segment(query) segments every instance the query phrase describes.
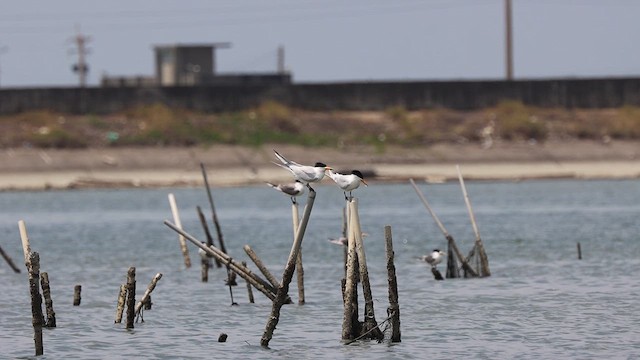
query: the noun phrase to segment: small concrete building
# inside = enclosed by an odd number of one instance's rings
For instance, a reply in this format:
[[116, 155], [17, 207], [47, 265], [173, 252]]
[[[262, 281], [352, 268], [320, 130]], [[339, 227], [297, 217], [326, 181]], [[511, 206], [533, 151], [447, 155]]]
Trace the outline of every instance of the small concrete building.
[[180, 44], [155, 46], [156, 72], [156, 78], [160, 86], [180, 86], [195, 85], [209, 82], [209, 79], [215, 75], [215, 50], [221, 48], [229, 48], [231, 43], [213, 43], [211, 44], [194, 44], [190, 45]]

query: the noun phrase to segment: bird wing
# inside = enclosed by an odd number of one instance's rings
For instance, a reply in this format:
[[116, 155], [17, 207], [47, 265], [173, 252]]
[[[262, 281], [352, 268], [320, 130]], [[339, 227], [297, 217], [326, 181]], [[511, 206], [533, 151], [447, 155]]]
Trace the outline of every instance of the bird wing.
[[[293, 183], [291, 184], [282, 184], [278, 186], [278, 189], [284, 193], [291, 196], [295, 196], [300, 194], [301, 193], [300, 188], [298, 188], [295, 184], [297, 183]], [[304, 189], [304, 188], [305, 187], [301, 188]]]
[[[275, 155], [282, 163], [283, 164], [287, 166], [285, 167], [290, 167], [291, 165], [298, 166], [302, 166], [302, 165], [295, 162], [289, 160], [280, 154], [275, 150], [274, 151]], [[280, 164], [275, 163], [278, 165]]]

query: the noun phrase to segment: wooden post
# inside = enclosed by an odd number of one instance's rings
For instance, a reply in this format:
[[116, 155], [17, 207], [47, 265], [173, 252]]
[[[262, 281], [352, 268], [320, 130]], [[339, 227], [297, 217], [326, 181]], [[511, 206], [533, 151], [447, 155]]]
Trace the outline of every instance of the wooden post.
[[[197, 205], [197, 210], [199, 218], [205, 234], [207, 246], [213, 246], [213, 239], [210, 232], [207, 222], [201, 208]], [[216, 258], [214, 258], [216, 265], [218, 268], [222, 267], [222, 263]], [[210, 254], [208, 256], [211, 258]]]
[[367, 332], [372, 331], [368, 338], [380, 340], [384, 339], [384, 335], [378, 327], [378, 326], [375, 316], [373, 300], [367, 266], [363, 242], [358, 210], [358, 203], [357, 198], [353, 198], [350, 203], [352, 216], [351, 216], [355, 242], [355, 246], [358, 258], [360, 279], [362, 285], [365, 302], [364, 317], [364, 325], [361, 332]]
[[127, 308], [126, 315], [126, 328], [130, 329], [134, 328], [135, 310], [135, 298], [136, 284], [135, 275], [136, 271], [135, 267], [130, 267], [128, 271], [127, 280], [127, 293], [126, 304]]
[[204, 181], [205, 186], [212, 213], [212, 218], [216, 229], [218, 240], [220, 244], [220, 250], [226, 254], [227, 252], [222, 233], [215, 208], [211, 191], [208, 182], [208, 180], [204, 165], [203, 163], [200, 163]]
[[578, 259], [581, 260], [582, 258], [581, 246], [580, 242], [577, 242], [577, 247]]
[[42, 302], [42, 298], [39, 291], [40, 287], [39, 280], [40, 275], [39, 270], [40, 272], [39, 254], [36, 252], [31, 252], [29, 247], [29, 251], [26, 263], [28, 272], [31, 299], [32, 319], [32, 323], [34, 330], [35, 356], [43, 355], [43, 342], [42, 331], [43, 323]]
[[456, 165], [459, 180], [463, 192], [464, 198], [469, 214], [474, 232], [476, 237], [475, 242], [475, 246], [478, 247], [478, 253], [480, 260], [481, 264], [481, 268], [479, 272], [481, 276], [486, 277], [491, 275], [489, 267], [488, 260], [479, 232], [475, 217], [471, 205], [460, 169], [458, 165]]
[[454, 250], [458, 259], [462, 263], [462, 267], [466, 272], [466, 273], [474, 277], [478, 276], [477, 272], [469, 265], [466, 259], [459, 250], [456, 244], [454, 239], [448, 232], [429, 204], [427, 200], [415, 183], [413, 179], [409, 179], [411, 184], [421, 200], [423, 204], [430, 214], [445, 237], [448, 242], [448, 246], [452, 247]]
[[[346, 205], [343, 209], [342, 214], [342, 236], [346, 239], [348, 238], [347, 227], [348, 218], [347, 213], [347, 207]], [[344, 275], [346, 279], [347, 269], [347, 264], [348, 248], [348, 244], [345, 244], [345, 246], [343, 246], [343, 253]]]
[[266, 267], [254, 251], [249, 245], [245, 245], [243, 248], [245, 252], [258, 268], [266, 278], [270, 282], [274, 289], [277, 289], [279, 285], [279, 281], [275, 277]]
[[392, 333], [391, 338], [391, 342], [401, 342], [400, 319], [400, 312], [398, 298], [397, 280], [394, 262], [394, 252], [393, 248], [391, 226], [387, 225], [384, 229], [385, 237], [385, 245], [387, 264], [389, 295], [389, 308], [387, 309], [387, 313], [391, 318]]
[[[251, 283], [245, 280], [246, 282], [248, 294], [249, 302], [253, 304], [255, 302], [254, 299]], [[245, 261], [244, 262], [243, 260], [242, 265], [246, 267], [247, 265]]]
[[21, 238], [23, 249], [25, 264], [27, 263], [29, 258], [29, 254], [31, 253], [30, 243], [27, 232], [25, 223], [23, 220], [19, 220], [18, 224], [19, 226], [19, 230]]
[[269, 283], [262, 279], [240, 264], [236, 262], [230, 257], [214, 246], [208, 248], [197, 239], [191, 235], [178, 228], [166, 219], [163, 223], [173, 230], [184, 236], [188, 240], [200, 248], [209, 253], [213, 256], [218, 258], [222, 263], [229, 267], [230, 271], [234, 272], [244, 279], [249, 281], [254, 287], [260, 291], [272, 301], [275, 299], [275, 290]]
[[81, 285], [75, 285], [74, 290], [74, 297], [73, 306], [79, 306], [81, 302]]
[[115, 319], [115, 323], [121, 323], [124, 310], [125, 301], [127, 292], [127, 288], [126, 284], [121, 284], [120, 287], [119, 294], [117, 302], [117, 306]]
[[[173, 217], [175, 223], [178, 228], [182, 228], [178, 210], [174, 194], [169, 192], [168, 197]], [[186, 242], [183, 236], [179, 236], [179, 242], [182, 253], [184, 258], [185, 265], [188, 269], [191, 267], [191, 263], [187, 246], [186, 247]]]
[[20, 273], [20, 270], [15, 264], [9, 255], [5, 253], [5, 252], [0, 245], [0, 254], [5, 260], [15, 273]]
[[45, 327], [52, 328], [56, 327], [56, 318], [55, 313], [53, 309], [53, 303], [51, 295], [50, 286], [49, 280], [47, 272], [42, 272], [40, 281], [42, 289], [42, 294], [45, 300], [45, 306], [47, 318], [46, 322], [44, 324]]
[[[151, 281], [142, 297], [135, 307], [135, 315], [141, 314], [140, 313], [143, 305], [147, 302], [150, 297], [151, 293], [155, 288], [157, 284], [157, 283], [162, 277], [162, 273], [157, 273]], [[144, 322], [143, 318], [142, 321]]]
[[[305, 302], [304, 281], [304, 272], [302, 260], [302, 246], [298, 253], [296, 261], [296, 268], [298, 292], [298, 304], [302, 306]], [[298, 204], [293, 202], [292, 207], [292, 214], [293, 234], [293, 238], [295, 242], [296, 236], [296, 232], [298, 228], [299, 224]]]
[[305, 206], [303, 216], [299, 226], [296, 232], [296, 238], [292, 245], [281, 283], [277, 290], [276, 297], [273, 303], [271, 314], [267, 323], [265, 330], [261, 339], [261, 346], [268, 347], [271, 338], [279, 320], [280, 312], [282, 306], [286, 300], [290, 281], [292, 280], [298, 253], [300, 249], [316, 196], [316, 192], [310, 188], [307, 202]]
[[347, 340], [354, 339], [360, 331], [360, 324], [358, 321], [357, 288], [357, 276], [356, 272], [357, 262], [357, 257], [355, 236], [355, 231], [352, 218], [354, 216], [350, 206], [346, 206], [347, 228], [347, 250], [346, 273], [344, 284], [344, 311], [342, 329], [342, 340]]

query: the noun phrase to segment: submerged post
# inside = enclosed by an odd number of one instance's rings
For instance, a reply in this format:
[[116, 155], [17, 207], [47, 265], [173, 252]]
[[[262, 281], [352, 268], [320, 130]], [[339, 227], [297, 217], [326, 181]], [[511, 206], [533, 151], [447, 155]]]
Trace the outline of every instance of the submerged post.
[[115, 319], [115, 323], [121, 323], [123, 314], [127, 291], [127, 285], [125, 284], [121, 284], [120, 287], [119, 294], [117, 302], [117, 306]]
[[40, 260], [38, 252], [29, 252], [26, 264], [28, 271], [31, 300], [32, 318], [32, 323], [34, 330], [35, 356], [43, 355], [43, 343], [42, 330], [43, 325], [42, 298], [39, 290], [40, 264]]
[[[157, 273], [151, 281], [141, 299], [136, 305], [135, 308], [135, 315], [136, 315], [140, 314], [142, 307], [148, 300], [149, 299], [152, 292], [155, 288], [157, 284], [157, 283], [162, 277], [162, 273]], [[144, 322], [143, 318], [142, 321]]]
[[387, 225], [384, 229], [385, 237], [385, 245], [387, 264], [389, 295], [389, 308], [387, 309], [387, 313], [391, 318], [392, 333], [391, 338], [391, 342], [401, 342], [400, 319], [400, 313], [398, 299], [397, 281], [394, 260], [394, 252], [393, 248], [391, 226]]
[[344, 282], [344, 292], [343, 296], [344, 304], [344, 308], [342, 328], [342, 340], [350, 340], [355, 338], [359, 332], [360, 328], [360, 323], [358, 322], [357, 289], [357, 273], [356, 269], [358, 261], [357, 257], [355, 235], [355, 231], [352, 219], [353, 213], [347, 201], [347, 206], [345, 210], [347, 225], [347, 241], [346, 272]]
[[[169, 192], [168, 197], [171, 209], [175, 224], [178, 228], [182, 228], [178, 210], [174, 194]], [[191, 268], [191, 263], [187, 246], [186, 247], [186, 242], [183, 236], [179, 235], [179, 242], [182, 253], [184, 258], [185, 265], [187, 268]]]
[[0, 255], [4, 258], [7, 263], [12, 269], [15, 273], [20, 273], [20, 269], [16, 266], [11, 257], [3, 250], [1, 246], [0, 247]]
[[[302, 260], [302, 249], [301, 247], [297, 254], [296, 265], [297, 282], [298, 290], [298, 304], [302, 306], [305, 302], [304, 279], [304, 272]], [[296, 238], [296, 234], [299, 224], [298, 204], [293, 202], [292, 207], [292, 216], [293, 232], [293, 236], [294, 242]]]
[[136, 271], [135, 267], [130, 267], [128, 271], [127, 280], [127, 294], [126, 303], [127, 309], [126, 316], [126, 328], [130, 329], [134, 328], [135, 310], [135, 298], [136, 284], [135, 275]]
[[[245, 279], [247, 288], [249, 302], [253, 304], [254, 302], [254, 297], [253, 295], [251, 283]], [[242, 265], [246, 267], [247, 265], [248, 264], [244, 261], [243, 260]]]
[[474, 213], [473, 212], [469, 198], [460, 169], [458, 165], [456, 165], [459, 181], [460, 182], [464, 198], [469, 214], [473, 229], [476, 237], [475, 241], [475, 245], [478, 249], [478, 254], [480, 259], [481, 267], [479, 272], [481, 276], [486, 277], [491, 276], [488, 260], [479, 232]]
[[74, 295], [73, 306], [79, 306], [81, 302], [81, 285], [75, 285], [74, 290]]
[[276, 297], [273, 302], [271, 314], [267, 323], [265, 330], [261, 339], [261, 346], [268, 347], [271, 338], [279, 320], [280, 312], [282, 306], [286, 301], [289, 285], [292, 279], [295, 268], [298, 253], [300, 249], [316, 196], [316, 192], [310, 188], [307, 202], [305, 206], [303, 216], [296, 233], [296, 238], [292, 245], [281, 283], [277, 290]]
[[577, 242], [577, 247], [578, 259], [581, 260], [582, 258], [581, 246], [580, 242]]
[[44, 300], [45, 298], [45, 307], [46, 311], [47, 319], [44, 326], [51, 328], [56, 327], [56, 318], [55, 313], [53, 309], [53, 303], [51, 295], [49, 279], [47, 272], [42, 272], [41, 277], [41, 284]]
[[[213, 239], [210, 232], [207, 222], [200, 206], [197, 206], [197, 212], [202, 226], [205, 233], [206, 240], [207, 246], [213, 246]], [[220, 261], [216, 258], [214, 258], [216, 265], [217, 268], [223, 267]], [[207, 254], [208, 258], [212, 258], [212, 256]]]

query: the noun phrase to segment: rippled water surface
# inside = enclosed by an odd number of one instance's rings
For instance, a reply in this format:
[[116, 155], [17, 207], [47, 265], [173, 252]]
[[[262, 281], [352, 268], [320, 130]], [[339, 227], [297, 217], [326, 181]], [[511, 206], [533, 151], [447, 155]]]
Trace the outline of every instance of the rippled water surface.
[[[185, 230], [205, 240], [195, 209], [199, 204], [211, 218], [204, 189], [162, 189], [98, 190], [0, 193], [0, 246], [21, 266], [22, 274], [16, 274], [0, 259], [0, 358], [30, 358], [34, 351], [28, 283], [22, 260], [18, 220], [25, 219], [33, 251], [40, 252], [42, 270], [49, 273], [58, 328], [44, 330], [44, 359], [148, 358], [311, 359], [424, 359], [605, 358], [618, 359], [637, 358], [640, 354], [640, 184], [636, 181], [553, 181], [510, 183], [468, 182], [467, 186], [491, 266], [492, 277], [483, 279], [454, 279], [436, 282], [419, 256], [434, 248], [446, 248], [446, 241], [408, 184], [374, 184], [358, 191], [362, 229], [370, 235], [364, 239], [377, 321], [385, 320], [388, 301], [383, 227], [392, 226], [399, 286], [402, 342], [394, 345], [364, 341], [345, 346], [340, 340], [343, 310], [339, 283], [343, 275], [341, 248], [326, 241], [341, 234], [342, 192], [329, 185], [320, 186], [303, 246], [306, 305], [285, 305], [268, 350], [258, 346], [272, 307], [268, 299], [254, 289], [255, 303], [250, 305], [243, 279], [232, 291], [238, 306], [230, 306], [229, 290], [224, 285], [225, 271], [212, 269], [209, 283], [201, 283], [197, 249], [190, 245], [193, 266], [186, 270], [175, 233], [161, 222], [172, 218], [166, 194], [175, 193]], [[229, 254], [238, 260], [250, 261], [241, 248], [248, 243], [277, 277], [281, 277], [292, 241], [290, 200], [265, 186], [212, 189]], [[474, 236], [458, 183], [434, 185], [420, 185], [439, 217], [465, 253], [471, 249]], [[137, 300], [157, 272], [164, 274], [152, 295], [154, 306], [131, 331], [114, 322], [117, 294], [130, 265], [137, 268]], [[72, 307], [74, 285], [82, 285], [82, 306]], [[577, 260], [576, 242], [582, 243], [583, 260]], [[226, 343], [216, 342], [221, 332], [229, 335]], [[295, 280], [289, 293], [297, 304]]]

